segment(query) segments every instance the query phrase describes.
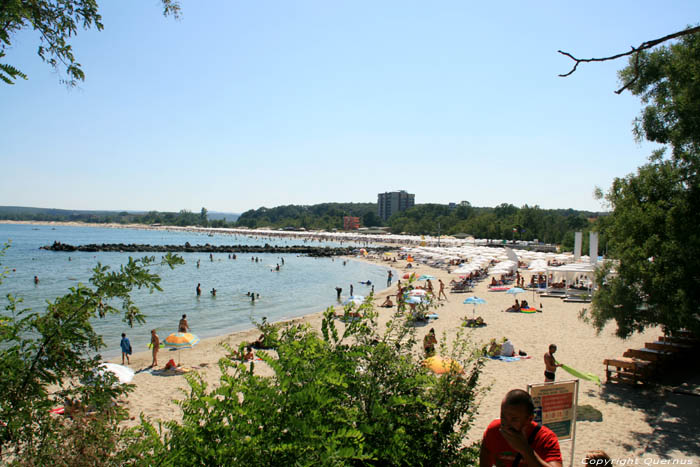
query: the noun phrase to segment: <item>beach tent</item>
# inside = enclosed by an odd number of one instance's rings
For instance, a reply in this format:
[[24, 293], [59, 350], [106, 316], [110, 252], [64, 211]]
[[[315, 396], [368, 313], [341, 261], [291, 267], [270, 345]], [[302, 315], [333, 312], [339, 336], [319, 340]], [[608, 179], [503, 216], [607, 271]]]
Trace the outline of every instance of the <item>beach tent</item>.
[[[584, 276], [587, 282], [587, 287], [589, 292], [594, 289], [593, 281], [596, 268], [600, 266], [601, 263], [592, 264], [590, 263], [572, 263], [554, 267], [548, 267], [546, 271], [547, 277], [547, 294], [555, 290], [562, 290], [553, 288], [549, 284], [553, 282], [556, 283], [566, 279], [567, 287], [576, 281], [577, 277], [580, 281]], [[552, 278], [550, 282], [550, 274]]]

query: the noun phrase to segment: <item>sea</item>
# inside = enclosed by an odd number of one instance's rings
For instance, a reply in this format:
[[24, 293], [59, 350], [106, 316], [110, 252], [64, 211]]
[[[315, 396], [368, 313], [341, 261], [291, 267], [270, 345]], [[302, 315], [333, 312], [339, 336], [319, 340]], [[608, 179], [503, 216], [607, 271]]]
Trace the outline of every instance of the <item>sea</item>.
[[[338, 306], [335, 287], [342, 287], [342, 299], [347, 299], [352, 283], [355, 295], [368, 296], [372, 287], [359, 283], [371, 281], [377, 293], [386, 287], [389, 268], [345, 258], [314, 258], [300, 255], [260, 254], [237, 254], [235, 260], [227, 254], [179, 253], [186, 263], [172, 269], [158, 264], [150, 269], [161, 277], [162, 292], [133, 291], [135, 303], [146, 316], [146, 323], [131, 328], [117, 315], [93, 319], [93, 328], [103, 336], [106, 347], [100, 353], [106, 360], [119, 356], [121, 334], [126, 333], [135, 352], [146, 351], [150, 338], [150, 329], [155, 328], [162, 339], [175, 331], [182, 315], [186, 314], [192, 332], [201, 338], [219, 336], [251, 328], [264, 317], [271, 322], [298, 317], [323, 310], [332, 305]], [[7, 293], [24, 300], [18, 308], [28, 308], [35, 312], [45, 312], [47, 302], [69, 293], [70, 289], [80, 284], [90, 286], [89, 279], [98, 263], [116, 270], [131, 257], [151, 256], [155, 253], [81, 252], [56, 252], [39, 249], [56, 241], [73, 245], [108, 243], [182, 245], [188, 242], [192, 245], [262, 245], [365, 246], [358, 244], [283, 238], [195, 232], [83, 226], [53, 225], [0, 224], [0, 243], [10, 242], [10, 247], [0, 259], [0, 267], [8, 271], [0, 285], [1, 315], [6, 315]], [[200, 282], [202, 291], [201, 297], [196, 295], [196, 287]], [[253, 303], [247, 293], [260, 294]], [[216, 297], [209, 292], [216, 288]]]

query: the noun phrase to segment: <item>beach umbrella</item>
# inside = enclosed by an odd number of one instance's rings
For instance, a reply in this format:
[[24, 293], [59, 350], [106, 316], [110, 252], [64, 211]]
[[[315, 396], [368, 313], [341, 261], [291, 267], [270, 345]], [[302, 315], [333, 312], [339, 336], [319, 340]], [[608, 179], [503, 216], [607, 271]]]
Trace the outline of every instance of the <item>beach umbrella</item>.
[[416, 296], [412, 295], [414, 296], [409, 296], [405, 299], [405, 303], [411, 304], [415, 304], [428, 303], [428, 300], [425, 298], [420, 296]]
[[352, 304], [360, 306], [365, 301], [365, 297], [361, 296], [353, 296], [355, 295], [348, 297], [343, 303], [343, 305], [348, 305]]
[[197, 344], [200, 340], [198, 336], [188, 333], [177, 332], [170, 334], [163, 342], [164, 347], [176, 348], [178, 351], [178, 366], [180, 363], [180, 350], [184, 348], [190, 348]]
[[525, 291], [524, 289], [517, 287], [512, 287], [505, 293], [509, 294], [513, 294], [516, 295], [520, 293], [524, 293]]
[[464, 373], [463, 367], [456, 361], [452, 359], [448, 358], [444, 358], [440, 356], [433, 356], [424, 360], [422, 363], [423, 366], [437, 374], [444, 374], [449, 372], [460, 373]]
[[128, 384], [133, 380], [135, 373], [132, 369], [122, 365], [111, 363], [103, 363], [99, 365], [97, 372], [99, 374], [104, 374], [107, 372], [111, 373], [118, 379], [119, 383], [124, 384]]
[[466, 304], [472, 304], [474, 305], [473, 312], [473, 316], [475, 315], [475, 311], [476, 305], [484, 304], [487, 302], [483, 299], [475, 296], [466, 299], [463, 303]]
[[414, 289], [408, 292], [409, 297], [410, 296], [423, 296], [427, 295], [427, 291], [423, 289]]
[[418, 281], [431, 280], [435, 280], [435, 277], [431, 275], [421, 275], [418, 279]]

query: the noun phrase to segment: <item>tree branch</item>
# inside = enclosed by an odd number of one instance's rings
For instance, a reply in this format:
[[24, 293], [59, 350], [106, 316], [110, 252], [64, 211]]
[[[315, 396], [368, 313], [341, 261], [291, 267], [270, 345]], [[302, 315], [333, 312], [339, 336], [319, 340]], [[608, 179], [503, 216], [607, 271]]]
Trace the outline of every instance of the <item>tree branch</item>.
[[579, 64], [584, 63], [609, 61], [635, 54], [635, 74], [633, 78], [615, 93], [620, 94], [637, 80], [639, 75], [638, 71], [639, 59], [639, 52], [645, 50], [652, 48], [661, 43], [680, 37], [700, 32], [700, 26], [690, 28], [670, 34], [654, 40], [644, 42], [637, 47], [632, 46], [630, 51], [606, 57], [582, 59], [576, 58], [570, 53], [558, 50], [559, 53], [568, 57], [575, 62], [571, 70], [567, 73], [557, 75], [561, 77], [568, 77], [576, 71]]

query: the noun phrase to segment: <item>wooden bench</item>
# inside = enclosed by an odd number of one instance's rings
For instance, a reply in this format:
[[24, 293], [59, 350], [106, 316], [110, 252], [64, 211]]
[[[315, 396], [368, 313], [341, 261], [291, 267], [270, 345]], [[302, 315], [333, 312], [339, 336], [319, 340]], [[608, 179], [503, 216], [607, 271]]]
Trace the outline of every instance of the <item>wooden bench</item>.
[[662, 342], [669, 342], [673, 343], [684, 344], [692, 347], [696, 347], [700, 345], [700, 341], [695, 338], [691, 337], [675, 336], [659, 336], [658, 340]]
[[678, 343], [662, 341], [650, 342], [645, 343], [645, 348], [650, 349], [674, 353], [684, 351], [688, 351], [692, 350], [692, 346]]
[[603, 363], [606, 365], [606, 383], [613, 382], [622, 382], [635, 385], [640, 384], [645, 384], [649, 381], [652, 371], [653, 363], [648, 361], [641, 360], [634, 358], [621, 357], [613, 359], [605, 359]]
[[638, 349], [629, 349], [622, 355], [625, 357], [648, 361], [651, 362], [658, 362], [671, 355], [671, 353], [666, 351], [659, 350], [646, 348], [642, 348]]

